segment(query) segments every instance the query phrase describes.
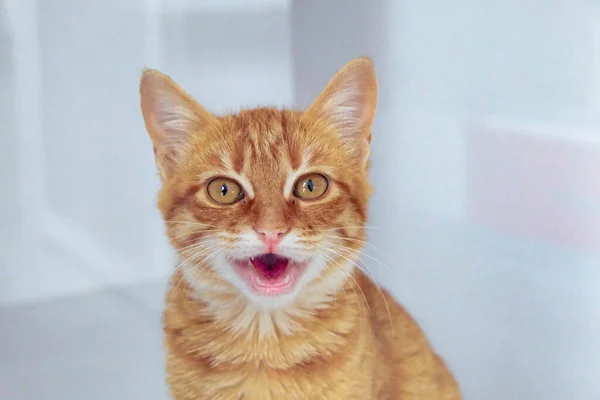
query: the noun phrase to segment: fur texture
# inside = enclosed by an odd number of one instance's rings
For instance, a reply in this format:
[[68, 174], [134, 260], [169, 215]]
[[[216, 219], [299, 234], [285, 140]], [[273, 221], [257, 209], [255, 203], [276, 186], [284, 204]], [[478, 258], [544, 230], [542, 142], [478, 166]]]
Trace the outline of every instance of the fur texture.
[[[366, 237], [367, 202], [371, 191], [367, 175], [371, 127], [375, 112], [377, 87], [372, 62], [362, 57], [349, 63], [337, 74], [309, 109], [303, 112], [260, 108], [220, 117], [207, 112], [169, 78], [154, 70], [145, 71], [141, 84], [142, 109], [163, 184], [158, 203], [165, 220], [168, 236], [180, 259], [169, 290], [164, 317], [168, 380], [174, 400], [222, 399], [268, 400], [273, 399], [391, 399], [455, 400], [461, 398], [456, 383], [415, 322], [389, 294], [374, 283], [357, 262]], [[235, 264], [266, 252], [263, 232], [274, 232], [278, 239], [277, 254], [302, 267], [292, 290], [275, 296], [258, 293], [236, 272]], [[215, 178], [226, 178], [238, 184], [244, 194], [233, 204], [218, 204], [210, 196], [206, 186]], [[322, 174], [330, 182], [323, 196], [309, 201], [299, 197], [293, 188], [301, 177], [312, 173]]]

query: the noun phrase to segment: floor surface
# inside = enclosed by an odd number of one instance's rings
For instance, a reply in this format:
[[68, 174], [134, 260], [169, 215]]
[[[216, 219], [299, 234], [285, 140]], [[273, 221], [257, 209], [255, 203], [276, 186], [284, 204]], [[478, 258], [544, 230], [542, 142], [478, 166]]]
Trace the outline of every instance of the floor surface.
[[0, 400], [131, 400], [135, 399], [154, 400], [168, 400], [165, 383], [162, 335], [160, 324], [160, 305], [163, 298], [164, 285], [160, 282], [126, 289], [109, 290], [39, 303], [0, 308]]

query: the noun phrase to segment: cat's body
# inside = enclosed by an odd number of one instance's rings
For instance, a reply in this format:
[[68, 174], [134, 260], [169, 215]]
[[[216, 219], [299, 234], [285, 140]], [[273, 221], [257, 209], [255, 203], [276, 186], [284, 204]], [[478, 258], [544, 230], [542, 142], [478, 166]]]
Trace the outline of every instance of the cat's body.
[[166, 76], [152, 70], [145, 73], [141, 84], [142, 107], [163, 183], [158, 205], [166, 221], [168, 237], [179, 254], [180, 263], [174, 275], [164, 314], [168, 380], [174, 400], [317, 400], [408, 400], [457, 400], [461, 398], [456, 383], [415, 322], [389, 294], [378, 287], [364, 273], [357, 261], [366, 237], [365, 227], [370, 186], [367, 173], [371, 126], [376, 104], [376, 86], [373, 65], [366, 59], [356, 59], [340, 71], [313, 105], [305, 112], [254, 109], [219, 118], [207, 112]]
[[227, 330], [227, 322], [216, 324], [203, 311], [206, 306], [204, 302], [193, 299], [192, 288], [183, 283], [178, 285], [181, 277], [177, 276], [168, 296], [168, 306], [164, 314], [168, 359], [167, 363], [168, 381], [176, 400], [227, 400], [231, 399], [274, 400], [282, 399], [297, 400], [398, 400], [402, 399], [437, 400], [456, 400], [460, 398], [455, 382], [442, 361], [433, 352], [423, 334], [411, 317], [384, 290], [385, 302], [376, 287], [357, 269], [356, 278], [369, 304], [368, 308], [355, 282], [347, 284], [337, 297], [333, 307], [316, 311], [313, 317], [303, 322], [307, 331], [288, 336], [278, 335], [259, 341], [257, 334], [236, 336]]

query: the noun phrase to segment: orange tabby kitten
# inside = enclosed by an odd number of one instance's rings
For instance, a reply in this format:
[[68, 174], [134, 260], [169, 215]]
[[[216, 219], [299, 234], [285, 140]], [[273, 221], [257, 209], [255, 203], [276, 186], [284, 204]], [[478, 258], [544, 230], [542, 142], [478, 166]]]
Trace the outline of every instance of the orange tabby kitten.
[[374, 68], [369, 59], [359, 57], [340, 70], [309, 109], [303, 112], [260, 108], [220, 117], [206, 111], [168, 77], [152, 69], [144, 72], [141, 82], [141, 106], [163, 184], [158, 203], [166, 223], [168, 235], [180, 258], [164, 311], [168, 381], [175, 400], [222, 399], [268, 400], [389, 399], [461, 399], [457, 385], [440, 358], [434, 352], [416, 323], [386, 291], [382, 291], [355, 265], [364, 240], [370, 187], [367, 174], [372, 124], [376, 106], [377, 89]]

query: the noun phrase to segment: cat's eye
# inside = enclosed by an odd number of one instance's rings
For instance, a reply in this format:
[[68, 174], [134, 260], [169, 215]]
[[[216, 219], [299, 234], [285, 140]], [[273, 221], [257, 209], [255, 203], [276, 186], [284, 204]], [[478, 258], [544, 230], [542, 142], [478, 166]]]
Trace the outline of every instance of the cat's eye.
[[296, 181], [294, 189], [294, 195], [299, 198], [305, 200], [313, 200], [317, 199], [321, 197], [326, 193], [329, 184], [327, 178], [323, 175], [314, 173], [305, 175]]
[[207, 189], [208, 194], [211, 199], [220, 204], [225, 205], [232, 204], [243, 199], [244, 195], [243, 191], [240, 185], [233, 180], [226, 178], [215, 178], [209, 182]]

